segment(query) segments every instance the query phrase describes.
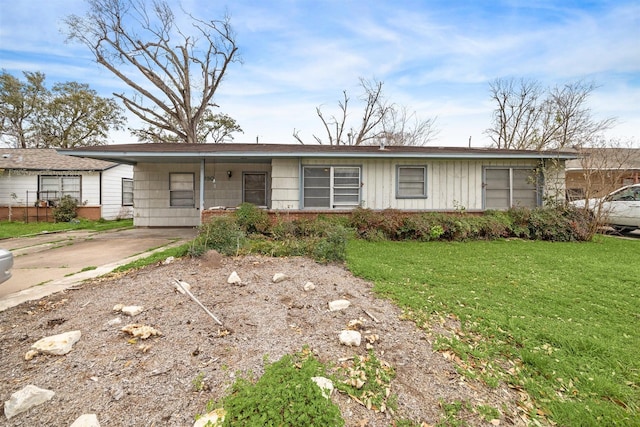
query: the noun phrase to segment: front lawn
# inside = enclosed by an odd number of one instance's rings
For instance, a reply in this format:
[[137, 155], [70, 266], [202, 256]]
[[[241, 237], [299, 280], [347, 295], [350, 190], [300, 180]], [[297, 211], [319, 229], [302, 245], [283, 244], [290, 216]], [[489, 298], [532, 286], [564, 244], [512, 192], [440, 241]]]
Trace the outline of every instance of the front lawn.
[[[521, 406], [531, 418], [547, 418], [559, 425], [599, 426], [604, 425], [640, 425], [640, 288], [640, 242], [600, 236], [590, 243], [566, 243], [516, 240], [506, 241], [474, 241], [462, 243], [430, 242], [372, 242], [353, 240], [348, 244], [347, 263], [353, 273], [374, 282], [376, 292], [393, 300], [405, 311], [406, 317], [427, 328], [436, 321], [451, 326], [451, 338], [438, 338], [438, 349], [458, 361], [459, 371], [467, 376], [481, 379], [491, 386], [505, 380], [515, 390], [525, 390], [533, 400], [522, 399]], [[460, 320], [459, 328], [451, 319]]]
[[84, 229], [102, 231], [119, 228], [128, 228], [133, 227], [133, 220], [129, 219], [108, 221], [104, 220], [96, 221], [91, 221], [84, 219], [70, 222], [59, 222], [55, 223], [41, 222], [30, 222], [28, 223], [16, 221], [0, 221], [0, 239], [6, 238], [30, 236], [46, 232], [64, 231]]

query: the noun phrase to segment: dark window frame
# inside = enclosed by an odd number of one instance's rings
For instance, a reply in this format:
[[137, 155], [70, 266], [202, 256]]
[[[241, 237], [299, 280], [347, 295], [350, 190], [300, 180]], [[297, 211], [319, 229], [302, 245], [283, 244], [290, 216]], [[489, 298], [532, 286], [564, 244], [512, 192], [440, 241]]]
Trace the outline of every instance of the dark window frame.
[[[124, 206], [134, 206], [134, 182], [132, 178], [121, 178], [121, 205]], [[130, 191], [125, 191], [125, 181], [128, 185], [129, 182], [131, 187]], [[130, 192], [130, 202], [128, 201], [125, 202], [125, 194], [129, 194]], [[128, 196], [127, 199], [129, 199]]]

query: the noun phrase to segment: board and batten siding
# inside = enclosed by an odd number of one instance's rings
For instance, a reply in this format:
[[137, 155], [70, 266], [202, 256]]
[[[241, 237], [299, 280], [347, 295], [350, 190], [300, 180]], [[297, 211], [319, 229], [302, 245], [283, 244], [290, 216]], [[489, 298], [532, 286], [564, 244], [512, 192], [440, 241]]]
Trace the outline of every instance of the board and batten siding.
[[295, 210], [300, 209], [300, 178], [299, 174], [300, 168], [300, 163], [298, 159], [272, 159], [271, 208], [275, 210]]
[[[376, 209], [425, 210], [453, 210], [463, 208], [467, 210], [483, 210], [482, 182], [484, 167], [523, 167], [534, 168], [538, 165], [536, 160], [443, 160], [431, 159], [427, 160], [405, 159], [305, 159], [301, 162], [295, 159], [273, 160], [272, 209], [300, 209], [300, 166], [361, 166], [361, 205], [366, 208]], [[427, 198], [397, 198], [397, 166], [427, 166]]]

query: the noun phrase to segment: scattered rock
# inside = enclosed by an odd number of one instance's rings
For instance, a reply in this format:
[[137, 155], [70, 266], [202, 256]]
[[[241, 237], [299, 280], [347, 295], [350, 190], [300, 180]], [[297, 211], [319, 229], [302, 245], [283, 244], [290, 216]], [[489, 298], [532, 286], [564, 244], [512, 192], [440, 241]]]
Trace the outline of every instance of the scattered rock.
[[166, 265], [170, 264], [175, 261], [175, 257], [171, 256], [168, 256], [163, 262], [164, 265]]
[[337, 311], [342, 310], [348, 308], [351, 304], [348, 300], [340, 299], [342, 300], [337, 300], [329, 302], [329, 311]]
[[222, 408], [218, 408], [204, 415], [197, 419], [193, 425], [193, 427], [221, 427], [227, 412]]
[[78, 330], [43, 338], [39, 340], [31, 346], [32, 349], [40, 353], [55, 355], [63, 355], [69, 353], [74, 345], [81, 337], [81, 331]]
[[70, 427], [100, 427], [97, 416], [96, 414], [84, 414], [79, 417], [72, 423]]
[[360, 330], [364, 328], [364, 323], [362, 319], [353, 319], [355, 320], [350, 320], [347, 325], [347, 328], [351, 330]]
[[9, 419], [16, 415], [26, 411], [33, 407], [41, 404], [53, 398], [55, 392], [37, 387], [33, 385], [27, 385], [22, 389], [12, 394], [9, 400], [5, 401], [4, 408], [5, 416]]
[[242, 282], [239, 276], [236, 271], [233, 271], [228, 278], [227, 281], [228, 284], [235, 284], [240, 285]]
[[140, 324], [129, 324], [122, 328], [121, 331], [125, 332], [131, 335], [135, 338], [147, 339], [151, 336], [158, 336], [162, 335], [161, 332], [149, 326]]
[[181, 293], [182, 294], [186, 294], [185, 290], [185, 288], [187, 292], [191, 290], [191, 285], [188, 283], [184, 281], [178, 279], [177, 281], [180, 285], [174, 282], [174, 286], [177, 292]]
[[122, 304], [116, 304], [113, 308], [112, 310], [115, 312], [121, 312], [124, 307], [124, 305]]
[[135, 316], [141, 313], [144, 309], [144, 307], [140, 306], [124, 306], [126, 307], [122, 307], [121, 312], [126, 315], [131, 316]]
[[118, 317], [113, 319], [112, 319], [107, 322], [108, 325], [111, 326], [117, 325], [122, 323], [122, 321], [120, 317]]
[[24, 359], [27, 361], [32, 360], [35, 356], [39, 354], [39, 352], [35, 350], [30, 350], [25, 354]]
[[314, 283], [309, 281], [310, 282], [306, 282], [303, 287], [304, 291], [308, 291], [315, 290], [316, 287]]
[[312, 377], [311, 380], [315, 382], [320, 388], [322, 392], [322, 394], [325, 398], [329, 399], [334, 389], [334, 387], [333, 382], [329, 379], [325, 377]]
[[342, 330], [339, 336], [340, 343], [347, 346], [360, 346], [361, 340], [361, 333], [357, 331], [349, 330]]
[[272, 279], [273, 284], [274, 283], [278, 283], [289, 279], [289, 278], [286, 274], [280, 273], [275, 273]]

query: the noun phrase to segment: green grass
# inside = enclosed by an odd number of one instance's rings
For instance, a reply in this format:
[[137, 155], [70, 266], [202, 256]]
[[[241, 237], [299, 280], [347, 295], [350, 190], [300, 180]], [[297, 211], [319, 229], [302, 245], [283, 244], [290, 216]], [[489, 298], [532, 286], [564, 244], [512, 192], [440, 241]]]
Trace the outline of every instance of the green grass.
[[182, 257], [188, 254], [189, 250], [192, 246], [191, 241], [178, 246], [154, 253], [148, 256], [118, 267], [113, 270], [113, 272], [124, 272], [133, 269], [138, 269], [143, 267], [161, 262], [172, 256], [177, 258]]
[[430, 242], [382, 242], [350, 241], [347, 253], [347, 265], [356, 274], [374, 282], [376, 292], [393, 300], [405, 311], [406, 317], [425, 327], [430, 323], [452, 318], [460, 320], [460, 328], [452, 327], [452, 338], [438, 338], [438, 346], [443, 351], [455, 352], [461, 359], [459, 370], [465, 375], [483, 380], [491, 386], [503, 380], [528, 392], [533, 401], [528, 414], [534, 418], [537, 412], [561, 425], [599, 426], [604, 425], [640, 425], [640, 288], [640, 242], [606, 237], [599, 237], [590, 243], [556, 243], [520, 240], [458, 243]]
[[129, 219], [109, 221], [102, 220], [96, 221], [92, 221], [81, 219], [76, 222], [61, 222], [57, 223], [37, 222], [29, 222], [29, 223], [14, 221], [0, 221], [0, 239], [16, 237], [31, 236], [46, 232], [64, 231], [73, 230], [89, 230], [104, 231], [112, 229], [133, 227], [133, 220]]

